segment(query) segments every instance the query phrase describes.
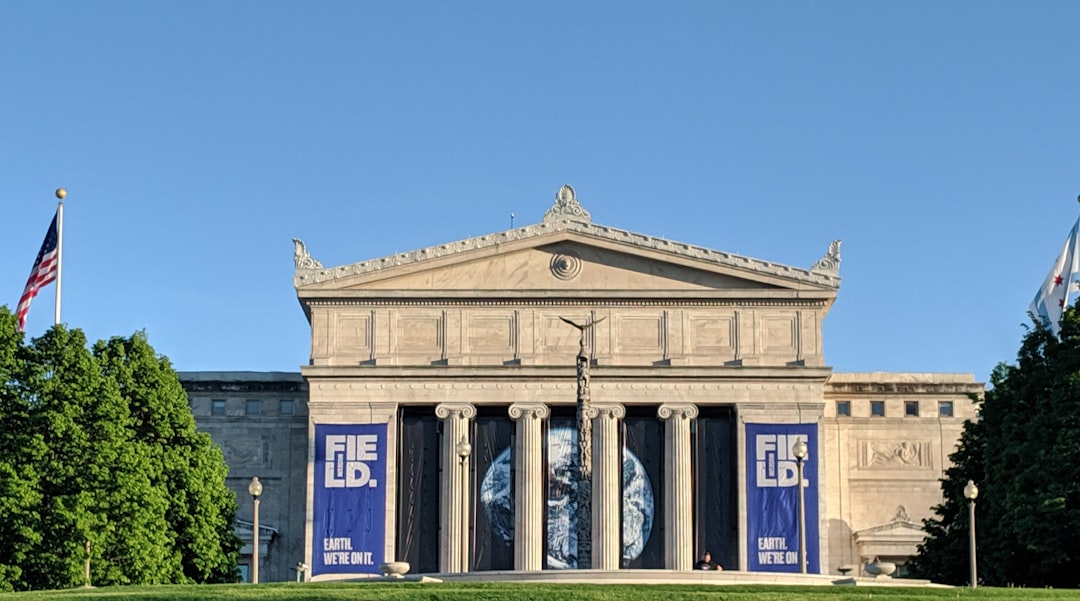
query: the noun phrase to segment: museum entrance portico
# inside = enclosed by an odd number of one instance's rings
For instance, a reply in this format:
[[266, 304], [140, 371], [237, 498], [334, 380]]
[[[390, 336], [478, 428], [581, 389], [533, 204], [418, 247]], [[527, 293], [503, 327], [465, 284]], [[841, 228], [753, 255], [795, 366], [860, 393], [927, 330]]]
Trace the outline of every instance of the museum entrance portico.
[[[379, 384], [361, 386], [343, 381], [331, 386], [310, 378], [314, 388], [343, 390], [352, 400], [340, 403], [324, 400], [325, 415], [312, 404], [319, 423], [361, 423], [387, 423], [388, 454], [383, 482], [394, 507], [386, 525], [387, 557], [408, 562], [417, 573], [449, 573], [462, 571], [568, 569], [577, 568], [572, 460], [577, 450], [573, 403], [540, 403], [535, 396], [573, 396], [573, 369], [565, 368], [563, 377], [523, 376], [522, 381], [438, 383], [408, 369]], [[821, 385], [790, 380], [768, 386], [737, 381], [660, 387], [623, 383], [599, 367], [594, 372], [593, 447], [594, 451], [593, 566], [598, 569], [690, 569], [696, 556], [708, 549], [716, 562], [730, 569], [745, 567], [746, 559], [740, 552], [747, 540], [740, 518], [747, 511], [740, 491], [747, 486], [739, 466], [746, 465], [741, 420], [759, 414], [774, 422], [790, 412], [791, 423], [797, 423], [799, 410], [811, 425], [820, 415], [820, 403], [722, 403], [714, 397], [734, 398], [773, 394], [780, 388], [811, 395]], [[360, 389], [408, 392], [409, 403], [363, 400]], [[700, 402], [657, 403], [658, 395], [681, 396], [680, 388], [698, 391]], [[462, 458], [457, 447], [462, 438], [470, 442], [470, 453]], [[624, 403], [599, 400], [620, 389]], [[512, 397], [517, 389], [526, 398], [512, 403], [494, 399]]]
[[[827, 564], [828, 550], [821, 545], [825, 493], [818, 432], [830, 370], [821, 355], [821, 323], [838, 292], [838, 243], [810, 270], [780, 265], [593, 224], [569, 186], [564, 186], [541, 223], [380, 259], [325, 270], [297, 240], [295, 286], [312, 329], [310, 365], [301, 369], [309, 388], [308, 562], [314, 579], [376, 574], [382, 561], [409, 561], [414, 573], [578, 569], [577, 438], [575, 358], [581, 337], [591, 371], [591, 526], [589, 566], [594, 569], [691, 569], [695, 556], [707, 549], [726, 568], [793, 571], [794, 488], [790, 442], [804, 439], [812, 450], [805, 464], [808, 555], [814, 571]], [[564, 321], [590, 325], [578, 332]]]

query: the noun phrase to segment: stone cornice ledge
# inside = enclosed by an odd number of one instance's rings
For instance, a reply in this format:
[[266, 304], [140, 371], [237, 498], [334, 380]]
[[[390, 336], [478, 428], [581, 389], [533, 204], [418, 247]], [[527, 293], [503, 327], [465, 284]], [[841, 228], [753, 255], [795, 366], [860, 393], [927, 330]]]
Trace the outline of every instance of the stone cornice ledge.
[[556, 232], [573, 232], [597, 238], [655, 250], [735, 268], [786, 278], [793, 281], [810, 283], [838, 290], [840, 283], [838, 272], [799, 268], [646, 235], [601, 225], [566, 219], [561, 219], [527, 226], [370, 260], [327, 269], [309, 268], [308, 265], [322, 265], [316, 262], [297, 261], [294, 276], [294, 286], [299, 290], [305, 286], [427, 260], [491, 247], [515, 241], [533, 238]]
[[[305, 378], [338, 380], [343, 379], [366, 380], [378, 379], [385, 380], [405, 379], [415, 381], [445, 382], [457, 379], [467, 383], [482, 380], [499, 381], [574, 381], [576, 375], [575, 366], [495, 366], [481, 367], [459, 366], [358, 366], [301, 366], [301, 372]], [[808, 380], [824, 382], [832, 373], [832, 367], [712, 366], [667, 366], [663, 367], [641, 366], [594, 366], [591, 370], [592, 381], [647, 381], [682, 382], [705, 380], [744, 380], [749, 384], [758, 384], [761, 380], [801, 382]]]

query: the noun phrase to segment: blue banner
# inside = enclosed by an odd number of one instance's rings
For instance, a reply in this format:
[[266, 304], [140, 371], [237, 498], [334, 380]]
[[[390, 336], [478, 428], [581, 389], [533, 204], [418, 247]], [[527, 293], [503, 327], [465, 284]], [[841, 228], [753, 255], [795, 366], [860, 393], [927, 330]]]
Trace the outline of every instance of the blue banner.
[[792, 445], [801, 438], [809, 449], [808, 457], [803, 461], [807, 565], [808, 573], [820, 573], [819, 548], [817, 428], [816, 424], [745, 424], [746, 439], [748, 563], [749, 571], [784, 572], [799, 572], [798, 495], [798, 463], [792, 453]]
[[386, 472], [387, 424], [331, 425], [315, 424], [315, 480], [311, 575], [337, 573], [380, 573], [378, 567], [384, 562], [386, 507], [385, 478]]

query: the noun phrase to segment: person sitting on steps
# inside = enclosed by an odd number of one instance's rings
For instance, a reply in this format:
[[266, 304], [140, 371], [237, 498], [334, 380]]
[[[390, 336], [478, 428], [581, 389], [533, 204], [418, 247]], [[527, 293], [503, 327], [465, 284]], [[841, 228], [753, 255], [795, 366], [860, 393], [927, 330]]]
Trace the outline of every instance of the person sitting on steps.
[[705, 551], [701, 559], [694, 566], [694, 570], [723, 570], [721, 565], [712, 563], [711, 554], [707, 551]]

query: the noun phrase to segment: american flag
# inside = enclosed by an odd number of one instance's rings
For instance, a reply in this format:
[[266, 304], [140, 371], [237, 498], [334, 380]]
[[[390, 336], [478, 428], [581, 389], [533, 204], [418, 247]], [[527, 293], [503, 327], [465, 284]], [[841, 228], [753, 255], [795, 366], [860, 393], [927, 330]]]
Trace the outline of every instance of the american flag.
[[56, 280], [58, 269], [58, 238], [57, 213], [52, 221], [37, 257], [17, 307], [18, 330], [23, 332], [32, 299], [37, 295], [40, 289]]

